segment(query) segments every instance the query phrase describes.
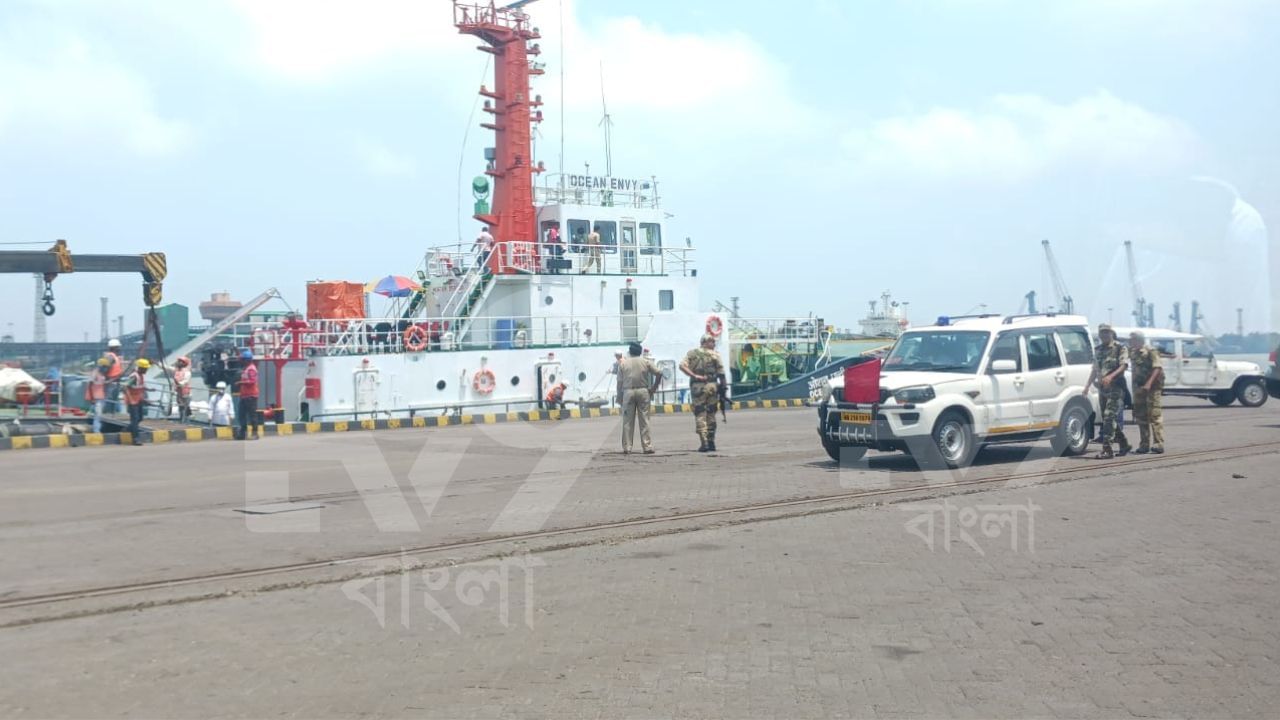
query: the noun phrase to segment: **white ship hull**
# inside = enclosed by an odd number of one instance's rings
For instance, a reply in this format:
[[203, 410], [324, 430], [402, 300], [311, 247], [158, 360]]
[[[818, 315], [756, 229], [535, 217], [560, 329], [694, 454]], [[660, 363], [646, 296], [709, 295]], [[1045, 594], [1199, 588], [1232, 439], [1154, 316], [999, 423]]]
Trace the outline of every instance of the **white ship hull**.
[[[500, 276], [481, 304], [485, 316], [469, 320], [462, 339], [432, 344], [421, 352], [408, 352], [394, 330], [375, 342], [348, 341], [336, 355], [331, 347], [305, 361], [283, 364], [280, 399], [287, 417], [333, 420], [392, 418], [466, 412], [506, 412], [538, 409], [549, 386], [566, 382], [565, 400], [588, 407], [613, 403], [616, 393], [615, 352], [626, 352], [629, 341], [636, 339], [665, 371], [659, 399], [664, 402], [683, 401], [689, 382], [678, 370], [679, 361], [699, 342], [711, 313], [697, 311], [697, 279], [690, 274], [639, 276], [605, 274]], [[492, 387], [476, 381], [485, 372], [492, 373]], [[555, 315], [564, 308], [572, 308], [572, 315]], [[606, 258], [605, 273], [612, 269]]]

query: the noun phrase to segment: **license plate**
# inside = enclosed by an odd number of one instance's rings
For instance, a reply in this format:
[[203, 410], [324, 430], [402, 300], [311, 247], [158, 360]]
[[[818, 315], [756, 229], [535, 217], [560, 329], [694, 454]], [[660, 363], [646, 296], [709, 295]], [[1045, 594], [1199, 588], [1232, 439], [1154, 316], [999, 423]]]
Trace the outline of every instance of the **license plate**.
[[868, 412], [841, 412], [841, 422], [860, 425], [868, 425], [872, 424], [872, 415]]

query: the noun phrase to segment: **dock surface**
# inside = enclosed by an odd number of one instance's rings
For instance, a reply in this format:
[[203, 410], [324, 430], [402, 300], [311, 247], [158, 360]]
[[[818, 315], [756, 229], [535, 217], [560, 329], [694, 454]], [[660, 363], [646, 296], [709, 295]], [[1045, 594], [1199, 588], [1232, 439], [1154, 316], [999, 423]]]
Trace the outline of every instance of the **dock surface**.
[[1047, 443], [986, 448], [966, 472], [920, 472], [908, 456], [876, 453], [843, 469], [828, 460], [817, 441], [813, 408], [742, 411], [721, 425], [716, 454], [698, 454], [691, 416], [654, 417], [655, 455], [620, 454], [620, 418], [265, 438], [261, 440], [7, 453], [0, 460], [0, 653], [17, 661], [0, 678], [0, 713], [7, 717], [200, 716], [630, 717], [635, 716], [824, 717], [1265, 717], [1280, 706], [1280, 473], [1280, 406], [1218, 408], [1202, 401], [1169, 399], [1165, 414], [1168, 453], [1108, 460], [1052, 457]]

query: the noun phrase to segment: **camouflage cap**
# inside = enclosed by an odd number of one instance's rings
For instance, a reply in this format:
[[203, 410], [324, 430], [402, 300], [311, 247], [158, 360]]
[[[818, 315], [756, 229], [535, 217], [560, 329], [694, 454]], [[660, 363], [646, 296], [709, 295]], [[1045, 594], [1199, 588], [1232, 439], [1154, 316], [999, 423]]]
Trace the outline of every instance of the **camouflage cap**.
[[703, 335], [701, 339], [701, 344], [714, 343], [716, 342], [716, 337], [708, 333]]
[[1135, 330], [1130, 333], [1129, 338], [1132, 341], [1145, 341], [1145, 334], [1139, 330]]
[[1100, 334], [1104, 332], [1110, 332], [1114, 334], [1114, 328], [1110, 324], [1106, 323], [1101, 323], [1098, 327], [1098, 333]]

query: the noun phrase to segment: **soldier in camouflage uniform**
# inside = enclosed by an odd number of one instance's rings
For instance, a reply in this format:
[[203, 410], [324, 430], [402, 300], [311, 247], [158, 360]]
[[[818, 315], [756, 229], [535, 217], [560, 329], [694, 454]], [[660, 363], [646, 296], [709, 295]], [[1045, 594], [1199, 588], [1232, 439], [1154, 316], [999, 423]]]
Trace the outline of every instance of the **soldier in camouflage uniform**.
[[690, 377], [690, 393], [696, 420], [696, 430], [701, 442], [699, 452], [715, 451], [716, 413], [719, 401], [717, 376], [725, 373], [721, 359], [715, 348], [716, 338], [709, 334], [703, 334], [701, 341], [701, 347], [688, 352], [680, 366], [681, 371]]
[[1145, 344], [1145, 335], [1135, 330], [1129, 337], [1129, 354], [1133, 377], [1133, 400], [1134, 420], [1139, 425], [1140, 443], [1134, 453], [1141, 454], [1152, 453], [1163, 454], [1162, 392], [1164, 375], [1158, 350]]
[[1100, 394], [1099, 400], [1102, 416], [1102, 451], [1096, 456], [1101, 459], [1109, 459], [1116, 455], [1112, 447], [1113, 442], [1119, 444], [1118, 455], [1122, 456], [1130, 453], [1131, 447], [1124, 433], [1116, 427], [1117, 416], [1123, 411], [1124, 394], [1123, 389], [1123, 377], [1128, 364], [1128, 355], [1124, 345], [1116, 341], [1114, 329], [1108, 324], [1099, 324], [1098, 333], [1100, 342], [1094, 349], [1095, 363], [1085, 390], [1086, 396], [1096, 379]]

